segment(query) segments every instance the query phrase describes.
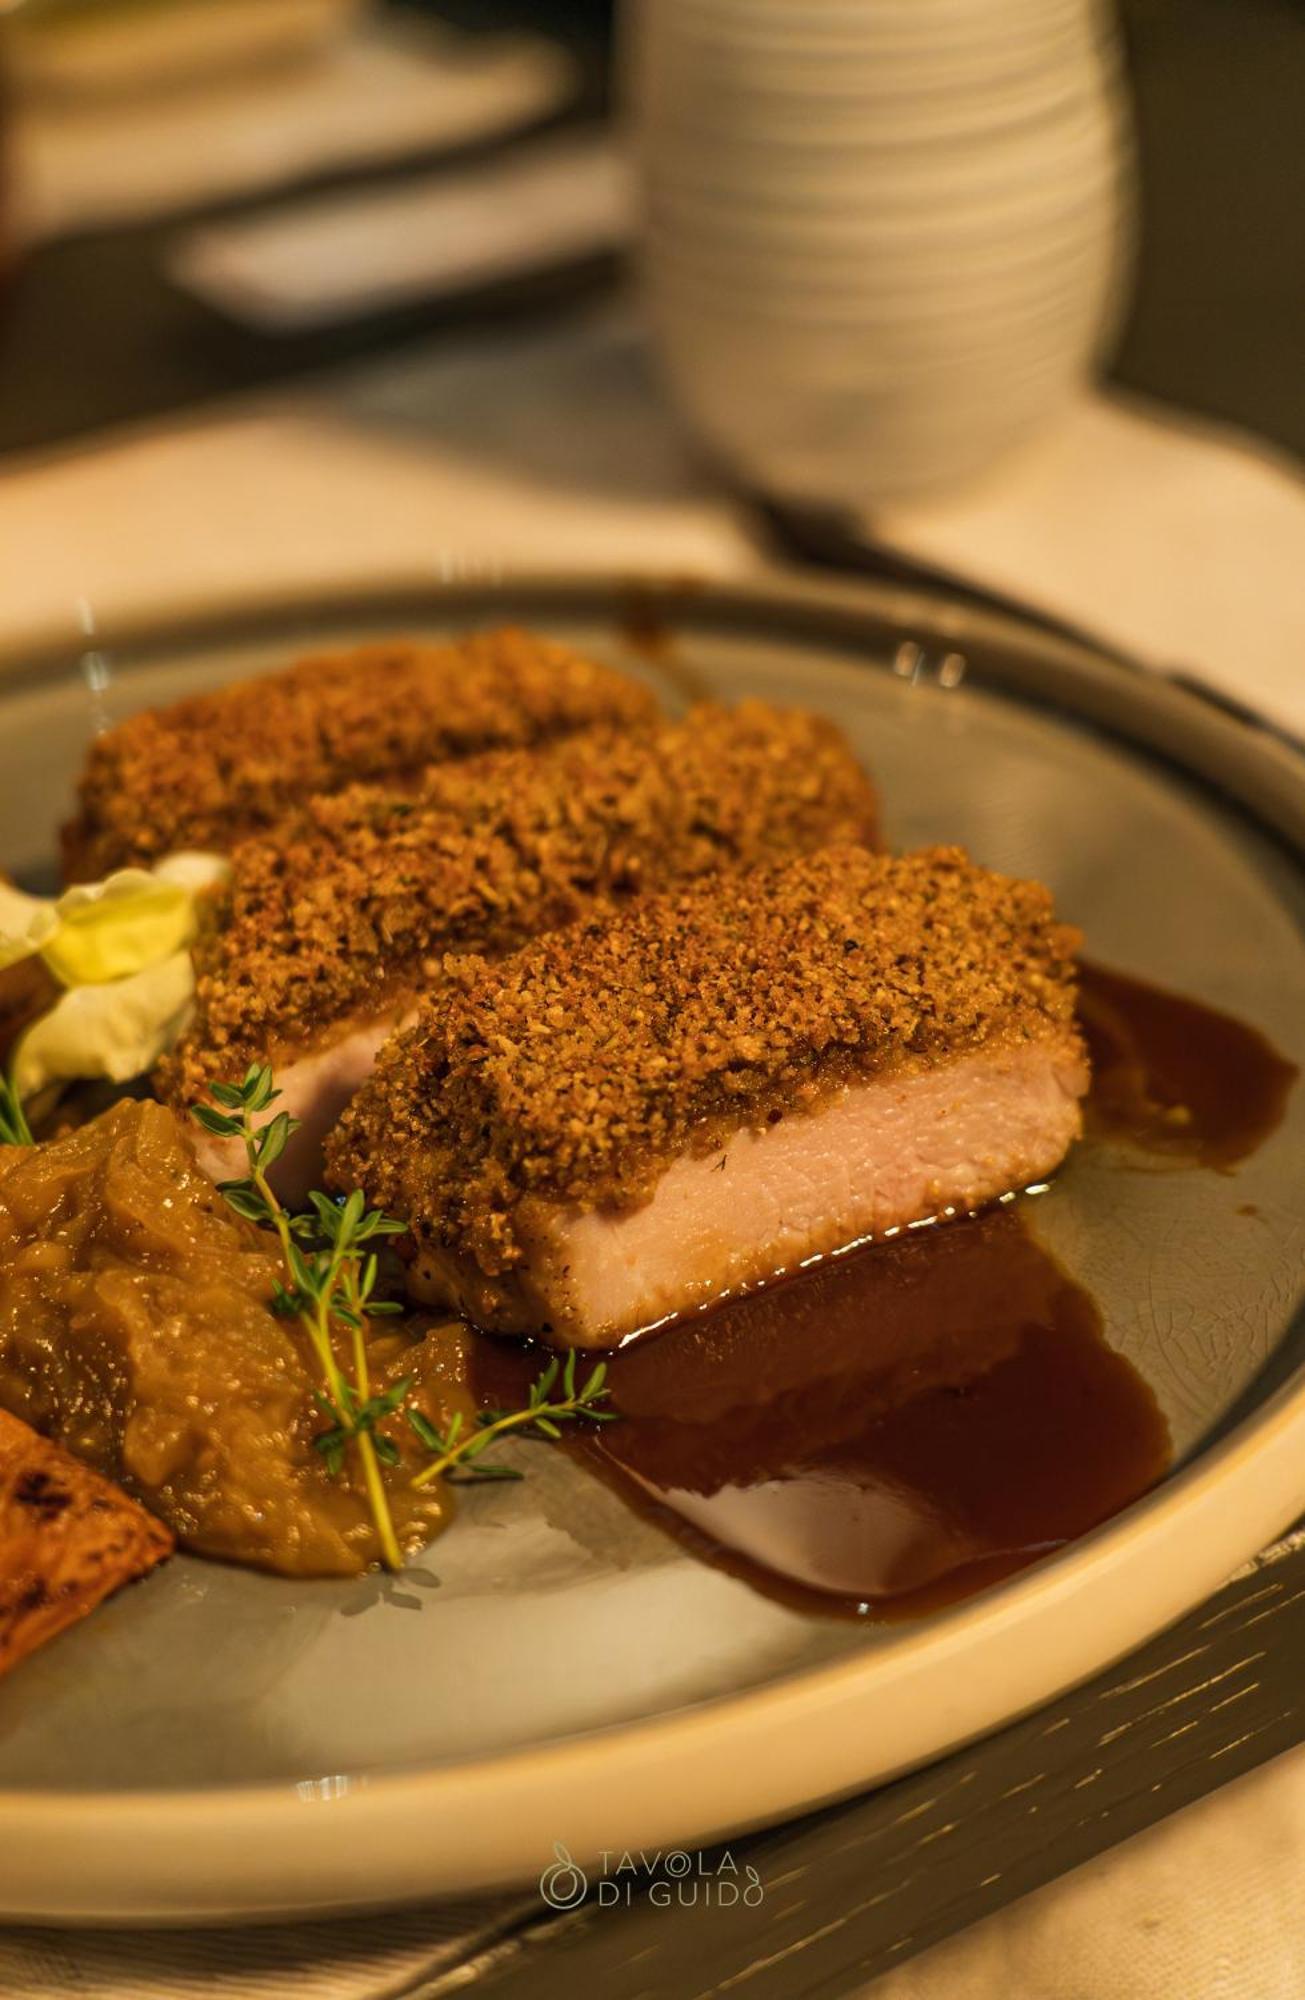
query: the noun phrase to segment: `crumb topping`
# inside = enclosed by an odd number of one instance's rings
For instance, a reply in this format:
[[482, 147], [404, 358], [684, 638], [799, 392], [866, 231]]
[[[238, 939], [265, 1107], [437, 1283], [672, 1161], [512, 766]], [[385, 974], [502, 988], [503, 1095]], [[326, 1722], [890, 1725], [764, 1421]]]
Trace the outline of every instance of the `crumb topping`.
[[582, 732], [533, 752], [511, 751], [431, 770], [412, 794], [364, 786], [311, 802], [274, 834], [241, 845], [212, 936], [197, 948], [196, 1016], [191, 1031], [162, 1078], [168, 1096], [192, 1096], [207, 1078], [332, 1038], [342, 1025], [378, 1016], [411, 1000], [436, 976], [445, 952], [505, 953], [540, 933], [573, 922], [594, 904], [772, 855], [805, 852], [832, 841], [874, 838], [874, 792], [837, 728], [822, 719], [749, 701], [734, 711], [701, 704], [683, 720], [634, 733], [610, 729]]
[[491, 1276], [520, 1263], [519, 1213], [531, 1197], [584, 1207], [638, 1202], [677, 1153], [710, 1150], [724, 1132], [810, 1105], [838, 1082], [1053, 1033], [1075, 1047], [1073, 954], [1079, 933], [1057, 922], [1046, 887], [989, 873], [953, 848], [887, 858], [856, 847], [833, 847], [812, 856], [690, 886], [540, 939], [499, 963], [454, 963], [410, 1030], [392, 1040], [328, 1145], [333, 1185], [364, 1187], [370, 1199], [409, 1219], [417, 1239], [468, 1254]]
[[93, 879], [126, 864], [151, 861], [181, 847], [225, 850], [252, 832], [273, 825], [298, 801], [357, 781], [412, 776], [429, 764], [502, 746], [529, 744], [593, 724], [644, 722], [657, 712], [649, 689], [556, 643], [516, 629], [502, 629], [433, 645], [397, 638], [306, 659], [279, 673], [246, 680], [129, 718], [94, 742], [79, 788], [80, 812], [64, 832], [65, 871], [70, 879]]

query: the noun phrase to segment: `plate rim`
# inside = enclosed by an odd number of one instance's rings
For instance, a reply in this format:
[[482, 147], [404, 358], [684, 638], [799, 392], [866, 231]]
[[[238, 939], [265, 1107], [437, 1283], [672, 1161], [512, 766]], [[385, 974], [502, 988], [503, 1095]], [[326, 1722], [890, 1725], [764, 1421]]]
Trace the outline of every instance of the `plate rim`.
[[[0, 639], [0, 701], [95, 654], [135, 653], [254, 637], [267, 626], [343, 624], [401, 610], [425, 617], [444, 608], [505, 605], [527, 597], [560, 614], [568, 608], [635, 620], [718, 614], [757, 621], [768, 615], [805, 621], [824, 638], [864, 644], [869, 629], [926, 636], [946, 650], [964, 651], [1002, 691], [1043, 700], [1048, 670], [1057, 684], [1057, 704], [1223, 790], [1233, 778], [1239, 806], [1287, 841], [1305, 863], [1305, 746], [1269, 716], [1182, 668], [1167, 669], [1040, 622], [1033, 609], [1026, 615], [937, 587], [865, 576], [838, 580], [771, 566], [733, 578], [715, 578], [688, 570], [544, 569], [468, 560], [435, 572], [405, 567], [379, 576], [254, 591], [233, 601], [232, 592], [194, 591], [159, 597], [150, 610], [123, 612], [113, 624], [72, 635], [62, 623], [36, 626], [24, 637]], [[1246, 797], [1246, 779], [1254, 775], [1256, 798]]]
[[[324, 1793], [287, 1779], [173, 1790], [40, 1792], [0, 1788], [0, 1917], [61, 1923], [156, 1923], [261, 1919], [377, 1907], [519, 1883], [548, 1862], [559, 1839], [583, 1865], [604, 1850], [722, 1838], [882, 1783], [1009, 1722], [1090, 1677], [1200, 1601], [1305, 1506], [1305, 1368], [1299, 1368], [1227, 1431], [1132, 1506], [1050, 1560], [921, 1625], [872, 1660], [855, 1653], [663, 1714], [458, 1762], [348, 1777]], [[718, 583], [652, 575], [512, 571], [495, 567], [434, 581], [429, 575], [198, 602], [153, 614], [89, 642], [108, 652], [180, 649], [299, 622], [319, 627], [397, 614], [447, 619], [528, 598], [550, 613], [719, 620], [768, 620], [868, 652], [888, 633], [962, 651], [1000, 692], [1052, 702], [1213, 786], [1305, 861], [1305, 761], [1274, 726], [1153, 671], [1003, 612], [900, 584], [807, 582], [769, 576]], [[0, 706], [23, 686], [76, 663], [88, 646], [63, 640], [0, 649]], [[877, 1751], [856, 1742], [857, 1709], [875, 1711]], [[1242, 1499], [1236, 1523], [1224, 1503], [1230, 1480]], [[269, 1885], [267, 1854], [290, 1857]], [[622, 1759], [619, 1797], [613, 1799], [611, 1763]], [[1181, 1566], [1166, 1559], [1176, 1543], [1190, 1545]]]

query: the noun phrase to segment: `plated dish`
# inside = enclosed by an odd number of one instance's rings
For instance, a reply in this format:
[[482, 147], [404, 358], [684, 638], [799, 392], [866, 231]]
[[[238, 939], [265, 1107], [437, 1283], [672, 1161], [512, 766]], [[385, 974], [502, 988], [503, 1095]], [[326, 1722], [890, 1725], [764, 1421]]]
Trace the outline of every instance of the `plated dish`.
[[[447, 607], [452, 638], [345, 645], [290, 674], [286, 631], [124, 667], [125, 718], [93, 745], [58, 889], [13, 842], [28, 952], [8, 948], [10, 1072], [38, 1143], [0, 1153], [6, 1236], [0, 1402], [53, 1449], [113, 1480], [187, 1550], [39, 1651], [42, 1626], [0, 1693], [0, 1784], [113, 1792], [130, 1819], [153, 1794], [165, 1820], [196, 1781], [304, 1785], [322, 1757], [378, 1802], [386, 1770], [462, 1786], [449, 1757], [494, 1753], [504, 1783], [576, 1730], [617, 1726], [614, 1756], [726, 1706], [814, 1701], [825, 1677], [887, 1689], [916, 1660], [915, 1745], [955, 1740], [957, 1709], [929, 1724], [930, 1676], [959, 1641], [1052, 1601], [1122, 1508], [1174, 1491], [1288, 1356], [1297, 1270], [1278, 1194], [1301, 1165], [1293, 1083], [1305, 982], [1294, 877], [1281, 852], [1190, 783], [996, 691], [916, 685], [856, 663], [865, 628], [833, 634], [840, 600], [664, 600], [665, 632], [621, 624], [619, 601], [523, 591]], [[255, 1676], [258, 1720], [179, 1749], [193, 1703], [126, 1686], [146, 1641], [177, 1661], [226, 1624], [253, 1648], [207, 1668], [226, 1708]], [[390, 1711], [289, 1724], [295, 1685], [320, 1687], [334, 1648], [388, 1684]], [[742, 1810], [692, 1807], [677, 1837], [793, 1806], [894, 1767], [888, 1740], [803, 1793], [790, 1772]], [[45, 715], [50, 753], [90, 733], [73, 683], [37, 676], [8, 705]], [[443, 1852], [423, 1888], [510, 1876], [549, 1806], [536, 1788], [534, 1820], [460, 1871]], [[453, 1657], [480, 1632], [545, 1665], [527, 1690], [504, 1669], [468, 1690]], [[1035, 1693], [1092, 1664], [1072, 1611], [1032, 1666]], [[43, 1546], [29, 1522], [22, 1561], [41, 1585], [77, 1546], [71, 1508]], [[1259, 1539], [1294, 1503], [1268, 1472], [1235, 1540]], [[1221, 1268], [1206, 1325], [1189, 1267], [1194, 1242]], [[1032, 1697], [1014, 1669], [985, 1696], [989, 1720]], [[109, 1700], [122, 1726], [107, 1752], [76, 1721]], [[1125, 1583], [1109, 1630], [1139, 1637], [1147, 1618]], [[1275, 983], [1236, 947], [1268, 936]], [[123, 1579], [163, 1553], [123, 1543]], [[262, 1906], [301, 1906], [283, 1880]]]

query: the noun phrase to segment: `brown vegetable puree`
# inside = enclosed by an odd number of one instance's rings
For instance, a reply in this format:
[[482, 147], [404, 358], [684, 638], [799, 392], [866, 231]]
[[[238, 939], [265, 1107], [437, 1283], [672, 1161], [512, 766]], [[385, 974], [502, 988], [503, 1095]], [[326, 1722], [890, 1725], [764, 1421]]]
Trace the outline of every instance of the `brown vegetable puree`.
[[[267, 1236], [235, 1217], [196, 1166], [187, 1137], [172, 1113], [155, 1102], [122, 1102], [88, 1124], [38, 1149], [0, 1148], [0, 1404], [136, 1494], [191, 1550], [293, 1575], [345, 1575], [362, 1571], [379, 1553], [366, 1503], [351, 1467], [332, 1480], [311, 1440], [328, 1422], [311, 1398], [317, 1376], [309, 1348], [292, 1322], [273, 1315], [267, 1303], [281, 1266]], [[438, 1327], [419, 1340], [387, 1323], [368, 1343], [375, 1390], [409, 1373], [418, 1379], [413, 1402], [439, 1423], [460, 1405], [469, 1412], [460, 1335]], [[405, 1458], [387, 1477], [398, 1538], [410, 1550], [427, 1542], [446, 1524], [453, 1503], [443, 1483], [413, 1494], [407, 1483], [421, 1456], [406, 1424], [395, 1418], [387, 1427]]]

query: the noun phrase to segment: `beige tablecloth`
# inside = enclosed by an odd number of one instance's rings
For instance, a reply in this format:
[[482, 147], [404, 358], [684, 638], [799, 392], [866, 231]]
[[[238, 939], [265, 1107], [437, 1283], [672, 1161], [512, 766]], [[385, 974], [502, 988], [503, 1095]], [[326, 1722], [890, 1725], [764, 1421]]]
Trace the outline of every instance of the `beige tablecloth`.
[[[681, 446], [650, 385], [640, 342], [628, 320], [603, 316], [541, 335], [485, 338], [474, 353], [410, 356], [220, 418], [149, 432], [0, 472], [0, 638], [80, 629], [88, 608], [106, 637], [129, 610], [245, 589], [363, 576], [445, 574], [498, 561], [737, 575], [760, 561], [746, 527]], [[1305, 553], [1305, 490], [1292, 470], [1240, 442], [1094, 398], [1071, 421], [964, 510], [884, 524], [904, 545], [1059, 609], [1157, 661], [1178, 660], [1305, 730], [1305, 634], [1300, 583]], [[1295, 2000], [1305, 1989], [1305, 1753], [1296, 1754], [1220, 1793], [894, 1973], [875, 1988], [884, 2000]], [[517, 1906], [510, 1900], [371, 1923], [170, 1937], [0, 1933], [0, 1990], [18, 2000], [69, 1993], [133, 2000], [221, 1991], [235, 2000], [289, 1993], [335, 2000], [409, 1992]]]

